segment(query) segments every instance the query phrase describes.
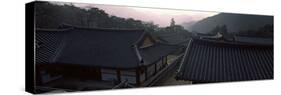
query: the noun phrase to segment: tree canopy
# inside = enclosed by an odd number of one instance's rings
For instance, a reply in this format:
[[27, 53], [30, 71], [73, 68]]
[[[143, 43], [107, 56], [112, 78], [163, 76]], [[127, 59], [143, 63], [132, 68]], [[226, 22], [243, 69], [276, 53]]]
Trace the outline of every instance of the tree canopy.
[[41, 2], [35, 5], [37, 6], [35, 11], [36, 15], [36, 27], [41, 28], [58, 28], [59, 25], [63, 24], [67, 24], [92, 28], [118, 28], [122, 29], [124, 28], [129, 29], [127, 28], [134, 29], [144, 29], [145, 31], [152, 32], [156, 31], [156, 30], [160, 27], [152, 22], [145, 22], [140, 20], [136, 20], [132, 18], [123, 18], [112, 15], [107, 14], [105, 11], [98, 8], [94, 8], [94, 7], [87, 9], [82, 8], [74, 6], [73, 4], [68, 4], [60, 5], [54, 4], [47, 2]]

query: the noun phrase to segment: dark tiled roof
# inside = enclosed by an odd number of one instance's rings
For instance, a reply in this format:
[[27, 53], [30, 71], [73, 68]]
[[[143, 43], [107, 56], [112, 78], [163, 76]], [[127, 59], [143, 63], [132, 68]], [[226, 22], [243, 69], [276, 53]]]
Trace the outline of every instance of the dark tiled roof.
[[272, 45], [273, 43], [273, 37], [269, 38], [268, 36], [268, 38], [262, 37], [264, 38], [260, 37], [247, 37], [239, 36], [235, 36], [235, 41], [239, 42], [248, 43], [260, 44], [267, 45]]
[[137, 56], [133, 47], [133, 43], [139, 39], [140, 37], [144, 32], [140, 30], [115, 30], [93, 29], [88, 29], [76, 28], [71, 30], [64, 41], [64, 45], [56, 56], [54, 60], [54, 62], [59, 63], [72, 64], [76, 64], [88, 66], [108, 67], [113, 68], [130, 68], [138, 66], [139, 62], [139, 60]]
[[154, 33], [154, 35], [156, 35], [159, 39], [160, 40], [165, 43], [172, 44], [177, 45], [175, 44], [180, 45], [186, 45], [184, 44], [187, 40], [191, 40], [189, 38], [193, 35], [189, 32], [183, 31], [171, 31], [169, 32], [164, 32]]
[[44, 61], [49, 63], [66, 64], [71, 64], [78, 65], [99, 67], [112, 68], [122, 68], [120, 69], [134, 68], [143, 65], [149, 65], [172, 51], [177, 49], [179, 47], [175, 46], [167, 45], [158, 43], [153, 46], [140, 49], [138, 48], [140, 55], [145, 63], [140, 64], [140, 60], [136, 51], [135, 45], [137, 45], [140, 40], [146, 33], [141, 30], [129, 30], [107, 29], [103, 29], [81, 28], [74, 27], [64, 31], [47, 31], [41, 32], [41, 30], [37, 30], [37, 34], [36, 36], [38, 41], [42, 41], [42, 48], [37, 48], [37, 54], [36, 58], [38, 62]]
[[236, 44], [230, 43], [219, 43], [214, 41], [212, 42], [204, 40], [194, 39], [190, 41], [190, 42], [188, 47], [186, 51], [185, 58], [183, 58], [181, 66], [177, 76], [178, 79], [195, 81], [200, 82], [214, 82], [237, 81], [250, 80], [269, 79], [273, 79], [273, 46], [253, 45], [245, 45], [234, 43]]
[[159, 60], [160, 58], [161, 60], [161, 57], [165, 56], [172, 52], [181, 48], [181, 46], [174, 45], [170, 45], [161, 43], [158, 43], [153, 46], [145, 48], [139, 49], [140, 53], [140, 54], [143, 58], [146, 64], [147, 63], [153, 63]]
[[36, 32], [36, 44], [37, 42], [36, 49], [36, 63], [49, 63], [52, 56], [55, 55], [57, 48], [59, 48], [61, 45], [62, 39], [63, 39], [65, 34], [67, 30], [60, 30], [54, 29], [56, 30], [44, 29], [37, 29]]

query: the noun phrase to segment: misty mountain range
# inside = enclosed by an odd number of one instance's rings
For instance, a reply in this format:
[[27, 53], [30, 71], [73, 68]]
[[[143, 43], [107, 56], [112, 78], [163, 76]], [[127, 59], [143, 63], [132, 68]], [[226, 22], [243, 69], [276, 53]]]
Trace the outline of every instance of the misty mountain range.
[[203, 33], [208, 33], [212, 31], [216, 26], [220, 26], [225, 25], [227, 26], [227, 32], [231, 33], [245, 31], [253, 30], [254, 31], [266, 25], [273, 25], [273, 16], [265, 16], [257, 15], [239, 14], [225, 13], [221, 13], [210, 17], [208, 17], [195, 23], [195, 22], [184, 23], [182, 24], [185, 28], [186, 29], [190, 30], [188, 31]]

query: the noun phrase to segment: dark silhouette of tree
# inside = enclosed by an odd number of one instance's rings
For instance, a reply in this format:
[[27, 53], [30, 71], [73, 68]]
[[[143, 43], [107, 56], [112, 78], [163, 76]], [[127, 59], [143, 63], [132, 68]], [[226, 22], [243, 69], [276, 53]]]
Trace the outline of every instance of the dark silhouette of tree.
[[174, 18], [172, 18], [170, 23], [170, 27], [176, 26], [175, 25], [175, 23]]

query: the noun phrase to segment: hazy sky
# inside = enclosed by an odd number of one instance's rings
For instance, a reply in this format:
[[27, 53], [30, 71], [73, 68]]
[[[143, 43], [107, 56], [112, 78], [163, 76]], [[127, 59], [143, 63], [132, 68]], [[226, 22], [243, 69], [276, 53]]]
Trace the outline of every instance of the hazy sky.
[[151, 21], [155, 24], [157, 24], [162, 27], [167, 26], [170, 24], [171, 18], [174, 18], [176, 24], [180, 24], [184, 23], [195, 22], [204, 18], [218, 14], [219, 13], [213, 12], [208, 12], [192, 11], [174, 10], [164, 9], [146, 8], [134, 7], [118, 6], [102, 5], [90, 4], [80, 3], [76, 3], [73, 5], [84, 8], [96, 7], [103, 10], [107, 13], [111, 15], [114, 15], [119, 17], [128, 18], [133, 18], [138, 20], [147, 21]]

